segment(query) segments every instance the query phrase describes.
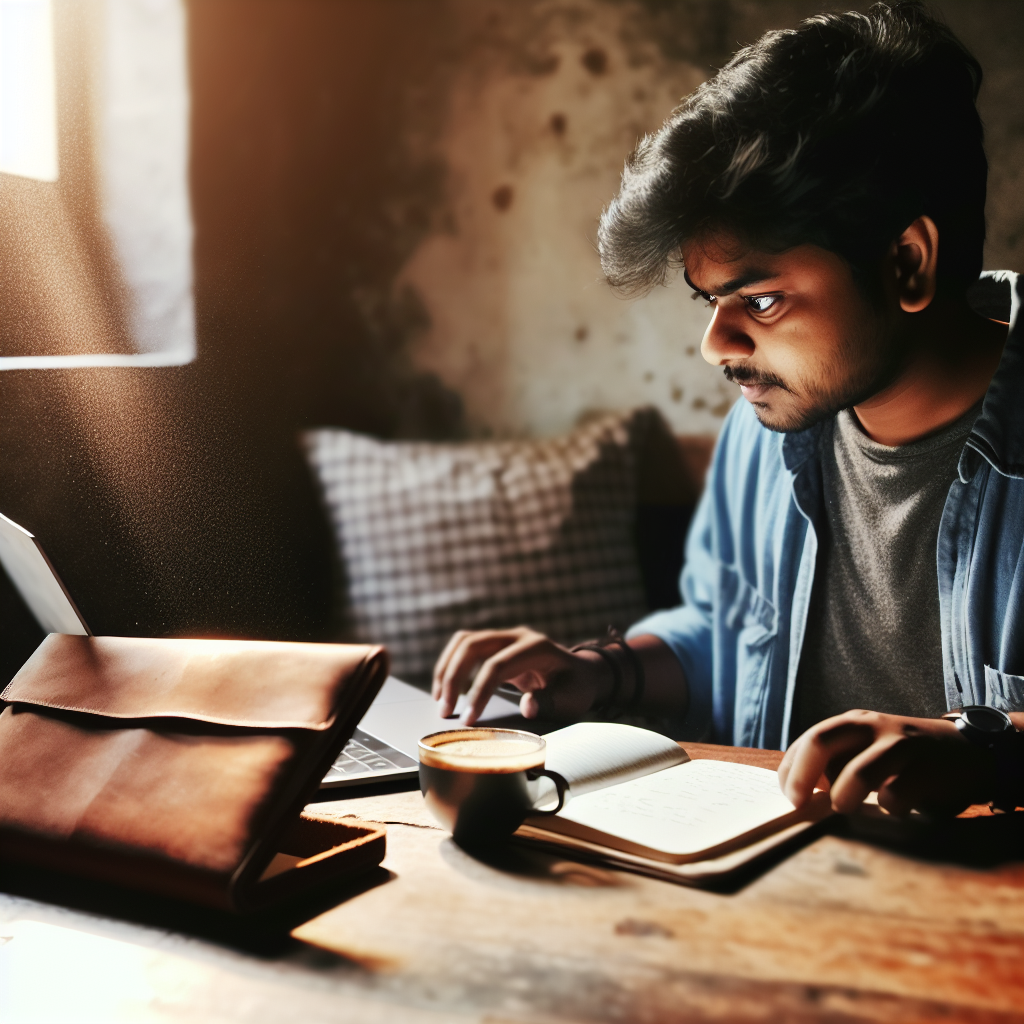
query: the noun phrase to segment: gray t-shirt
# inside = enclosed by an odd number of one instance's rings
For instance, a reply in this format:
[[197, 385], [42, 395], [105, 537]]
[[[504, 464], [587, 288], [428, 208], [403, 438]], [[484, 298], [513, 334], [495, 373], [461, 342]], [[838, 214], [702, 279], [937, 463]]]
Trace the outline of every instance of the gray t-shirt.
[[947, 711], [943, 679], [936, 549], [939, 523], [949, 489], [955, 478], [960, 454], [982, 406], [980, 400], [969, 412], [934, 435], [906, 445], [890, 447], [874, 442], [863, 432], [853, 412], [844, 411], [823, 427], [821, 450], [825, 515], [807, 628], [798, 674], [792, 734], [793, 738], [822, 719], [854, 708], [921, 717], [936, 717]]

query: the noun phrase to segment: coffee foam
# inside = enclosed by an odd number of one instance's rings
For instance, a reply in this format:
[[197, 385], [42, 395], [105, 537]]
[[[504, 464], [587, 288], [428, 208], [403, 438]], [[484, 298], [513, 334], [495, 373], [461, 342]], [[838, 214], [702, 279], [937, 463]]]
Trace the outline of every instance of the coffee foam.
[[439, 749], [442, 754], [446, 756], [454, 755], [485, 756], [490, 757], [512, 755], [532, 754], [536, 752], [536, 744], [525, 741], [496, 739], [480, 739], [478, 740], [457, 740], [443, 744]]
[[420, 762], [431, 767], [480, 774], [509, 774], [544, 766], [545, 744], [541, 737], [514, 730], [488, 729], [454, 730], [425, 737], [419, 744]]

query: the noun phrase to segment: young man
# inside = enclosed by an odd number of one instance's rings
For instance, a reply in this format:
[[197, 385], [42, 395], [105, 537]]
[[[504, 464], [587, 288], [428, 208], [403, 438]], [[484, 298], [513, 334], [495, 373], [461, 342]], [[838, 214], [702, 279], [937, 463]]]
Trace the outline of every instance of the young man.
[[[794, 31], [769, 33], [686, 99], [661, 130], [641, 143], [600, 226], [601, 260], [611, 284], [636, 294], [664, 281], [673, 264], [713, 311], [701, 353], [740, 386], [742, 397], [726, 420], [687, 544], [682, 606], [634, 625], [626, 641], [570, 651], [527, 629], [456, 634], [437, 664], [434, 689], [445, 713], [471, 681], [469, 721], [504, 680], [523, 690], [523, 714], [574, 717], [602, 708], [679, 715], [692, 735], [740, 745], [789, 747], [780, 775], [787, 795], [799, 805], [825, 774], [838, 810], [851, 810], [873, 789], [889, 810], [958, 811], [971, 802], [1023, 803], [1024, 657], [1024, 356], [1016, 274], [981, 277], [987, 166], [976, 100], [982, 69], [954, 36], [916, 3], [877, 4], [869, 13], [813, 17]], [[944, 712], [983, 707], [943, 720]]]

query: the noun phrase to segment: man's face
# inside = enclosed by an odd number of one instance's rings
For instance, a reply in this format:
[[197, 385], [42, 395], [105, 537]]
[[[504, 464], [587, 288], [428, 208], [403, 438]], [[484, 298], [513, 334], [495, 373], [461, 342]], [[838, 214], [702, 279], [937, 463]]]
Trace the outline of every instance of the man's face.
[[702, 343], [702, 355], [710, 364], [723, 366], [726, 378], [737, 383], [763, 425], [775, 431], [799, 431], [873, 396], [896, 377], [904, 357], [894, 317], [872, 306], [857, 287], [848, 264], [837, 255], [808, 243], [777, 254], [743, 250], [732, 238], [721, 238], [684, 248], [683, 256], [688, 282], [712, 304], [714, 311]]

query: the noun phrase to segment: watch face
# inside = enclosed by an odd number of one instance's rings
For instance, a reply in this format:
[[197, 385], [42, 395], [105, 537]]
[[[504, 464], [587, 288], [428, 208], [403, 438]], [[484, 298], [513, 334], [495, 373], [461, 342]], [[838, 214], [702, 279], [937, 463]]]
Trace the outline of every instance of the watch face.
[[996, 709], [984, 706], [975, 706], [962, 709], [961, 716], [972, 728], [989, 732], [1001, 732], [1006, 730], [1009, 721], [1006, 715]]

